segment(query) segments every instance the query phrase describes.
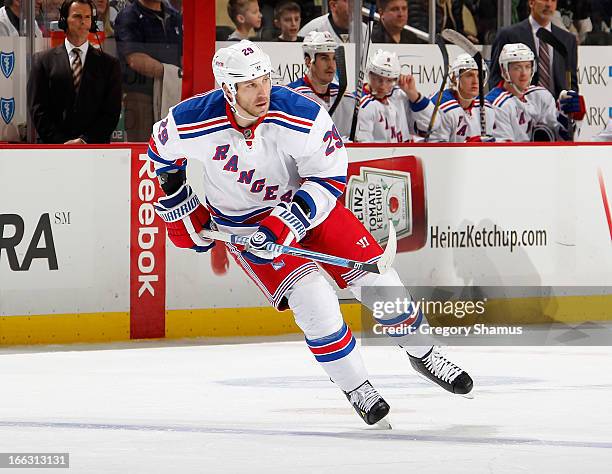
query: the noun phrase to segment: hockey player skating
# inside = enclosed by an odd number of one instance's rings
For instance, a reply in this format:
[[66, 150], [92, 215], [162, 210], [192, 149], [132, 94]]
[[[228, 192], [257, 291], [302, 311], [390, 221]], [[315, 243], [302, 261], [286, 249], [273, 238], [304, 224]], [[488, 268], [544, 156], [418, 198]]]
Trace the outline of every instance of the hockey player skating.
[[[490, 103], [485, 100], [486, 127], [486, 136], [481, 138], [480, 105], [478, 98], [479, 87], [477, 63], [468, 53], [462, 53], [454, 60], [450, 68], [450, 75], [451, 87], [443, 91], [438, 114], [436, 120], [440, 122], [431, 135], [429, 141], [434, 142], [470, 142], [495, 141], [492, 137], [494, 118], [494, 113]], [[436, 103], [438, 96], [437, 92], [431, 99], [432, 103]]]
[[359, 142], [405, 142], [413, 140], [413, 135], [423, 135], [427, 130], [434, 107], [427, 97], [419, 93], [416, 87], [416, 82], [413, 76], [400, 74], [401, 68], [397, 54], [379, 49], [369, 60], [367, 70], [368, 83], [364, 89], [368, 92], [361, 98], [355, 139]]
[[570, 136], [569, 129], [571, 123], [569, 119], [580, 120], [584, 117], [584, 101], [576, 91], [562, 91], [559, 98], [559, 112], [555, 100], [551, 93], [543, 87], [530, 85], [537, 66], [534, 55], [529, 47], [521, 43], [513, 43], [504, 45], [499, 57], [499, 64], [503, 80], [487, 94], [487, 99], [493, 106], [495, 113], [495, 124], [493, 135], [497, 141], [508, 141], [515, 142], [568, 140]]
[[[292, 88], [304, 95], [316, 101], [329, 112], [331, 108], [336, 101], [340, 92], [338, 85], [332, 82], [336, 73], [337, 67], [335, 59], [335, 54], [338, 44], [329, 32], [311, 31], [304, 39], [302, 46], [305, 61], [308, 71], [305, 76], [289, 84], [288, 87]], [[349, 137], [351, 122], [355, 105], [355, 97], [349, 94], [343, 94], [332, 116], [333, 121], [342, 137]]]
[[[156, 212], [166, 223], [169, 238], [176, 246], [201, 252], [208, 250], [216, 243], [199, 235], [200, 230], [214, 225], [221, 231], [250, 236], [249, 245], [243, 249], [227, 243], [230, 252], [237, 263], [278, 310], [291, 309], [312, 353], [331, 379], [344, 393], [362, 419], [369, 424], [379, 422], [389, 411], [389, 406], [370, 383], [354, 337], [342, 317], [335, 291], [320, 272], [324, 269], [342, 289], [348, 287], [360, 299], [362, 286], [376, 286], [383, 294], [390, 286], [404, 289], [395, 269], [379, 274], [346, 269], [285, 255], [278, 256], [263, 250], [268, 242], [291, 245], [362, 261], [376, 261], [384, 251], [355, 216], [337, 200], [344, 190], [347, 170], [347, 154], [336, 128], [324, 108], [289, 88], [270, 85], [271, 59], [255, 44], [244, 40], [216, 52], [212, 62], [215, 79], [223, 88], [190, 98], [171, 108], [167, 117], [154, 125], [148, 155], [154, 163], [160, 184], [166, 195], [156, 203]], [[403, 345], [415, 370], [449, 391], [462, 394], [471, 391], [472, 381], [468, 374], [447, 359], [436, 348]], [[206, 206], [202, 205], [186, 181], [186, 157], [202, 161]], [[386, 326], [417, 326], [424, 320], [421, 312], [391, 314], [377, 321]]]

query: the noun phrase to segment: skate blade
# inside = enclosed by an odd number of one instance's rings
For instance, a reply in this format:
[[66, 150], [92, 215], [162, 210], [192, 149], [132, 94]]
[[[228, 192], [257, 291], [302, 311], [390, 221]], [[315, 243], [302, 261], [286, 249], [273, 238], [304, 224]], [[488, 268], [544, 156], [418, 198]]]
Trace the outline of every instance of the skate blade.
[[386, 416], [374, 424], [373, 427], [378, 430], [391, 430], [392, 428], [390, 421], [387, 416]]

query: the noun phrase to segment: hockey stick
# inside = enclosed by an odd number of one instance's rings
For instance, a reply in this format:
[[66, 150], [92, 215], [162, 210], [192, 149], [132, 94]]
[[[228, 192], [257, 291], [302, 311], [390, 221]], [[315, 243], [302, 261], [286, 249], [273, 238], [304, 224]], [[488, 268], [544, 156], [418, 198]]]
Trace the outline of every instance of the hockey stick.
[[[350, 268], [367, 272], [381, 274], [386, 272], [392, 265], [397, 249], [396, 232], [392, 222], [393, 221], [389, 221], [389, 234], [386, 247], [383, 253], [377, 262], [371, 263], [357, 261], [295, 247], [281, 245], [270, 242], [266, 245], [266, 250], [271, 251], [280, 251], [282, 254], [305, 258], [318, 262], [325, 263], [341, 267]], [[199, 234], [203, 237], [228, 243], [247, 246], [249, 242], [249, 236], [240, 236], [213, 230], [202, 230]]]
[[442, 55], [443, 61], [443, 78], [438, 94], [435, 106], [428, 127], [424, 140], [426, 142], [428, 142], [433, 129], [433, 127], [441, 102], [442, 94], [445, 89], [448, 78], [449, 72], [449, 60], [448, 53], [444, 39], [440, 34], [437, 34], [435, 40], [439, 48]]
[[[572, 90], [572, 84], [571, 69], [569, 65], [567, 47], [555, 36], [549, 31], [544, 28], [539, 28], [536, 35], [540, 40], [548, 44], [563, 57], [565, 65], [566, 84], [568, 85], [568, 90]], [[572, 118], [568, 116], [570, 127], [569, 133], [571, 141], [574, 141], [575, 127], [575, 122]]]
[[444, 29], [441, 34], [444, 39], [458, 46], [471, 56], [472, 56], [477, 65], [479, 82], [479, 104], [481, 137], [486, 137], [486, 120], [484, 96], [484, 87], [483, 60], [482, 55], [471, 41], [456, 31], [451, 29]]
[[361, 51], [360, 66], [357, 84], [357, 88], [355, 92], [356, 96], [356, 101], [354, 109], [349, 138], [351, 142], [355, 140], [355, 136], [361, 99], [363, 90], [365, 74], [368, 58], [372, 26], [375, 10], [375, 3], [371, 3], [370, 7], [366, 32], [366, 36], [364, 39], [364, 46]]
[[339, 45], [335, 52], [335, 60], [337, 68], [338, 74], [338, 94], [334, 102], [329, 110], [329, 115], [333, 117], [333, 114], [340, 103], [346, 91], [347, 87], [347, 76], [345, 56], [345, 51], [343, 45]]

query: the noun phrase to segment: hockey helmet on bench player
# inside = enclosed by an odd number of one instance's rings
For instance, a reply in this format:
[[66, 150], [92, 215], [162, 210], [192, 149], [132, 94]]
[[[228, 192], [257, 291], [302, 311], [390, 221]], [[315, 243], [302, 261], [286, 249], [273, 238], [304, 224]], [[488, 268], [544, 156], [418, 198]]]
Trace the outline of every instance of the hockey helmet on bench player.
[[379, 49], [369, 61], [367, 69], [368, 73], [374, 73], [386, 78], [397, 79], [400, 75], [401, 68], [399, 60], [395, 52], [390, 52]]
[[304, 55], [309, 57], [312, 62], [315, 62], [317, 53], [334, 53], [338, 47], [338, 44], [329, 32], [310, 31], [305, 37], [302, 44], [302, 48]]
[[[462, 53], [454, 60], [450, 67], [450, 78], [455, 87], [458, 87], [458, 83], [460, 76], [464, 71], [469, 70], [477, 70], [478, 68], [477, 64], [473, 57], [466, 53]], [[486, 65], [483, 61], [483, 83], [486, 82], [488, 75], [488, 70]]]
[[510, 63], [518, 62], [531, 61], [532, 67], [531, 80], [537, 69], [537, 63], [535, 60], [535, 56], [533, 52], [529, 47], [522, 43], [511, 43], [504, 45], [499, 57], [499, 62], [502, 78], [511, 84], [511, 81], [508, 67]]

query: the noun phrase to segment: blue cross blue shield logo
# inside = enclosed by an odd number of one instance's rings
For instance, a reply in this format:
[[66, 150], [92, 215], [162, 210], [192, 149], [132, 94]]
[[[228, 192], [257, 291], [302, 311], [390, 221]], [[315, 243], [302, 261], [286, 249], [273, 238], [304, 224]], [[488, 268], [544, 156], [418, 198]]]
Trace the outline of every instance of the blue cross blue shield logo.
[[14, 115], [15, 109], [15, 99], [13, 98], [8, 99], [4, 98], [0, 98], [0, 114], [7, 125], [10, 123]]
[[14, 52], [7, 53], [3, 52], [0, 52], [0, 69], [6, 78], [10, 77], [14, 69], [15, 61], [15, 56]]

